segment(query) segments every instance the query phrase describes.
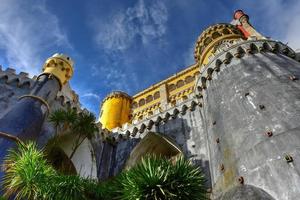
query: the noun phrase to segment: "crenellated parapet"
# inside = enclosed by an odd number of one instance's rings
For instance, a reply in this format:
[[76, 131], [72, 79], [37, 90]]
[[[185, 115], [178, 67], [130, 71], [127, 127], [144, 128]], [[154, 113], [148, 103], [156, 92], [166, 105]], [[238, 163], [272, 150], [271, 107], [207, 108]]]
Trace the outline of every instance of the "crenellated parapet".
[[112, 130], [113, 128], [120, 127], [125, 123], [130, 122], [131, 116], [131, 106], [132, 98], [127, 94], [121, 91], [113, 91], [102, 101], [100, 115], [100, 121], [102, 125], [102, 127], [108, 129], [108, 130]]
[[183, 116], [187, 114], [187, 112], [193, 112], [197, 106], [202, 107], [201, 99], [198, 99], [194, 97], [191, 97], [180, 103], [175, 106], [171, 106], [167, 109], [165, 111], [154, 114], [147, 118], [142, 120], [135, 123], [126, 123], [121, 127], [116, 128], [111, 130], [103, 129], [101, 130], [101, 134], [103, 139], [114, 143], [132, 138], [142, 138], [147, 131], [152, 130], [155, 126], [159, 126], [159, 125], [168, 123], [168, 121], [173, 120], [179, 117], [179, 116]]
[[[21, 72], [17, 74], [15, 69], [11, 68], [8, 68], [4, 70], [0, 66], [0, 83], [4, 84], [7, 87], [2, 89], [2, 93], [8, 93], [5, 91], [10, 91], [13, 93], [10, 95], [6, 95], [5, 98], [13, 97], [15, 96], [17, 97], [27, 93], [32, 87], [37, 77], [38, 76], [32, 76], [34, 77], [30, 78], [28, 73], [22, 72]], [[58, 107], [57, 106], [58, 103], [61, 107], [65, 107], [65, 106], [79, 109], [80, 105], [78, 96], [75, 92], [75, 91], [70, 88], [69, 84], [65, 84], [62, 88], [57, 94], [54, 107]], [[12, 106], [14, 101], [9, 100], [10, 103]]]
[[0, 68], [0, 79], [2, 83], [20, 88], [31, 88], [33, 85], [34, 81], [31, 77], [30, 79], [28, 73], [22, 72], [21, 72], [18, 74], [17, 75], [15, 69], [9, 68], [5, 69], [7, 70], [2, 70], [2, 68]]
[[220, 72], [220, 67], [225, 67], [234, 59], [240, 59], [246, 56], [253, 56], [259, 53], [269, 53], [280, 54], [291, 58], [299, 62], [300, 59], [296, 57], [296, 53], [289, 47], [281, 42], [269, 40], [250, 40], [246, 41], [239, 41], [235, 43], [231, 46], [225, 49], [218, 54], [214, 56], [214, 58], [206, 65], [209, 67], [201, 67], [201, 74], [198, 79], [196, 84], [197, 86], [197, 95], [202, 97], [202, 93], [206, 88], [208, 83], [212, 78], [213, 74]]

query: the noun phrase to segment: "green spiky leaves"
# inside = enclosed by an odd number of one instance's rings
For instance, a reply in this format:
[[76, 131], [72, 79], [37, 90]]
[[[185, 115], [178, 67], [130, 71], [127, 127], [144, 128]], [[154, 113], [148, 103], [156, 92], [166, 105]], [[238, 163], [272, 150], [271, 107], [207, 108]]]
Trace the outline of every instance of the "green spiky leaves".
[[170, 200], [174, 199], [191, 200], [196, 200], [206, 199], [205, 179], [200, 169], [193, 166], [190, 162], [185, 160], [181, 157], [174, 163], [163, 158], [151, 156], [148, 156], [143, 158], [141, 162], [120, 176], [119, 180], [122, 186], [121, 199], [128, 200]]

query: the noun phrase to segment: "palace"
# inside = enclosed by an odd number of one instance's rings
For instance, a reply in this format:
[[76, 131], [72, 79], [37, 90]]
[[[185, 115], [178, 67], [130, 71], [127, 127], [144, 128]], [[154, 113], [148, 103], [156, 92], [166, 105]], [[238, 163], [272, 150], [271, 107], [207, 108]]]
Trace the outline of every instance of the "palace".
[[[69, 165], [73, 173], [100, 180], [104, 180], [114, 176], [124, 169], [134, 166], [142, 157], [148, 154], [160, 155], [170, 159], [182, 154], [196, 165], [201, 167], [207, 179], [207, 186], [211, 199], [225, 200], [246, 199], [286, 200], [298, 199], [300, 195], [300, 113], [300, 81], [300, 54], [281, 42], [269, 38], [260, 33], [250, 24], [248, 15], [237, 9], [231, 23], [221, 23], [210, 26], [202, 32], [196, 41], [194, 55], [196, 63], [130, 97], [125, 91], [113, 91], [104, 98], [100, 105], [99, 127], [100, 131], [95, 138], [87, 139], [81, 144], [71, 160], [67, 158], [71, 154], [74, 141], [72, 135], [67, 135], [57, 144], [55, 156], [60, 165]], [[68, 80], [73, 76], [73, 61], [65, 55], [55, 54], [45, 62], [42, 73], [38, 77], [28, 78], [26, 73], [15, 74], [13, 69], [0, 70], [0, 130], [25, 140], [36, 140], [40, 146], [45, 146], [54, 134], [54, 126], [46, 119], [49, 113], [59, 108], [81, 109], [77, 94], [69, 87]], [[13, 146], [12, 142], [0, 137], [0, 163], [9, 147]]]

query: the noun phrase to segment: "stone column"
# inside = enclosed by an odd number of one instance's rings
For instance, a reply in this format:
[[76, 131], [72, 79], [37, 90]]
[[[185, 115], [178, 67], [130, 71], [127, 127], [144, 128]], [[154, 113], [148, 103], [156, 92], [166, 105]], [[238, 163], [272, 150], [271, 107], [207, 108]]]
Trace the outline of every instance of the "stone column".
[[164, 110], [166, 109], [169, 101], [168, 102], [169, 97], [168, 95], [167, 84], [165, 83], [161, 85], [159, 89], [160, 93], [161, 104], [161, 108]]

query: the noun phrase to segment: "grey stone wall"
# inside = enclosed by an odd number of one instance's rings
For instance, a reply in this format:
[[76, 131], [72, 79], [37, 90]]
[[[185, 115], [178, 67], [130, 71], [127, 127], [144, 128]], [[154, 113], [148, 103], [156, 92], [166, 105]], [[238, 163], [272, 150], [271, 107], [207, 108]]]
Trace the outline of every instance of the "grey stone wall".
[[[233, 46], [217, 56], [203, 70], [198, 82], [198, 87], [203, 98], [203, 119], [207, 125], [205, 130], [208, 137], [210, 164], [214, 198], [221, 196], [225, 199], [252, 199], [251, 194], [256, 193], [256, 199], [276, 199], [281, 200], [298, 199], [300, 195], [300, 179], [299, 175], [300, 165], [300, 131], [299, 127], [300, 117], [300, 80], [300, 64], [294, 59], [295, 55], [291, 49], [280, 43], [272, 41], [248, 41]], [[292, 156], [293, 161], [289, 162], [285, 159], [286, 154]], [[256, 186], [249, 191], [245, 185]], [[215, 142], [218, 138], [219, 143]], [[238, 193], [243, 195], [234, 195]]]

